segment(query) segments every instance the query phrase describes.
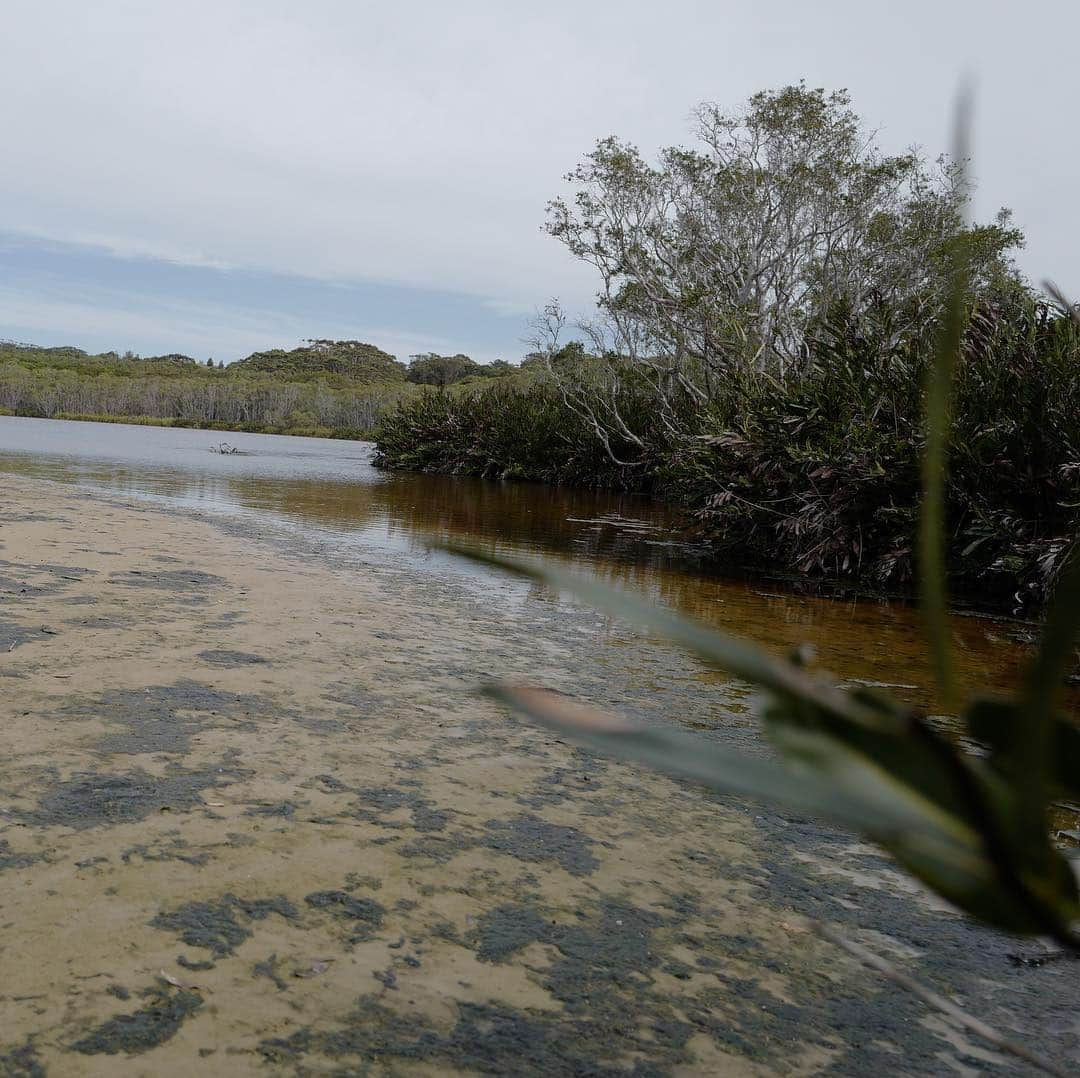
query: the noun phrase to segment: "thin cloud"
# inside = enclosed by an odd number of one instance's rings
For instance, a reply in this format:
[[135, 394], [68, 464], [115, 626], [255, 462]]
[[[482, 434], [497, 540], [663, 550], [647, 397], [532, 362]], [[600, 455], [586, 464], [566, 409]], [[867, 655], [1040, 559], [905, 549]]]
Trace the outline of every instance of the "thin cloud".
[[[395, 334], [447, 339], [426, 324], [424, 289], [475, 297], [478, 337], [500, 336], [488, 352], [517, 355], [522, 328], [506, 325], [555, 295], [574, 307], [589, 304], [595, 282], [541, 230], [545, 202], [562, 189], [562, 177], [599, 138], [613, 132], [636, 141], [648, 155], [662, 145], [688, 141], [687, 109], [704, 99], [736, 104], [758, 89], [794, 81], [851, 89], [854, 102], [891, 150], [919, 142], [933, 151], [946, 145], [949, 104], [960, 70], [979, 74], [976, 150], [981, 216], [1010, 204], [1030, 240], [1022, 264], [1036, 279], [1047, 275], [1080, 292], [1080, 256], [1059, 222], [1078, 177], [1080, 152], [1060, 135], [1071, 126], [1073, 45], [1080, 32], [1080, 8], [1054, 3], [1054, 34], [1004, 0], [869, 5], [855, 0], [761, 4], [674, 0], [663, 8], [636, 0], [585, 5], [556, 0], [534, 9], [491, 2], [419, 2], [391, 7], [322, 0], [299, 6], [279, 0], [192, 0], [182, 5], [139, 4], [129, 0], [6, 0], [0, 22], [6, 44], [0, 89], [8, 106], [0, 116], [0, 229], [49, 241], [100, 246], [127, 259], [164, 259], [213, 271], [226, 268], [355, 286], [376, 285], [416, 289], [417, 307], [387, 327]], [[0, 329], [12, 316], [0, 308]]]
[[[311, 337], [370, 340], [401, 359], [420, 352], [454, 352], [453, 341], [389, 327], [293, 316], [271, 311], [193, 302], [162, 302], [159, 297], [102, 295], [65, 298], [0, 286], [0, 308], [4, 313], [4, 336], [8, 339], [49, 346], [72, 345], [95, 351], [134, 349], [142, 354], [162, 354], [180, 349], [162, 342], [184, 341], [184, 352], [200, 360], [209, 356], [229, 362], [257, 351], [281, 347], [290, 348]], [[481, 361], [490, 361], [495, 355], [477, 355]]]

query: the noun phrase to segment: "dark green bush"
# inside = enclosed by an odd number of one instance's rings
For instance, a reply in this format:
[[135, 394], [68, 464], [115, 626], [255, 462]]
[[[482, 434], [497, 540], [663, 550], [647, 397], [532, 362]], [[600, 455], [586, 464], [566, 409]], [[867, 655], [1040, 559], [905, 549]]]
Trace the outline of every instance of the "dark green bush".
[[[652, 482], [653, 470], [638, 447], [616, 439], [613, 445], [617, 459], [634, 463], [622, 466], [611, 459], [587, 421], [566, 405], [558, 389], [550, 384], [507, 384], [499, 381], [472, 392], [431, 392], [405, 399], [382, 414], [376, 434], [376, 463], [382, 467], [493, 478], [523, 479], [598, 488], [645, 489]], [[659, 443], [648, 398], [642, 393], [626, 392], [623, 408], [635, 431], [651, 446]]]
[[[910, 580], [919, 496], [919, 458], [924, 445], [920, 415], [928, 347], [918, 345], [889, 355], [872, 336], [847, 327], [812, 342], [813, 363], [806, 377], [790, 383], [759, 379], [733, 404], [703, 413], [701, 433], [668, 461], [670, 483], [704, 534], [745, 561], [802, 572], [894, 583]], [[952, 570], [957, 577], [1040, 591], [1054, 571], [1066, 536], [1074, 530], [1080, 494], [1080, 337], [1075, 326], [1035, 302], [975, 312], [958, 371], [947, 507]]]
[[[706, 407], [684, 407], [677, 438], [661, 426], [649, 385], [629, 369], [620, 381], [619, 410], [643, 445], [612, 437], [613, 462], [587, 418], [571, 408], [553, 382], [502, 384], [472, 394], [434, 393], [405, 401], [384, 415], [377, 433], [378, 463], [387, 467], [659, 492], [685, 508], [688, 523], [732, 563], [888, 586], [904, 585], [913, 577], [923, 441], [923, 387], [931, 350], [928, 339], [890, 345], [889, 328], [835, 312], [808, 337], [808, 364], [802, 376], [784, 381], [761, 375], [729, 378]], [[951, 569], [957, 577], [1002, 591], [1041, 594], [1057, 567], [1066, 536], [1075, 530], [1080, 499], [1080, 330], [1033, 298], [1015, 295], [973, 312], [957, 375], [947, 507]]]

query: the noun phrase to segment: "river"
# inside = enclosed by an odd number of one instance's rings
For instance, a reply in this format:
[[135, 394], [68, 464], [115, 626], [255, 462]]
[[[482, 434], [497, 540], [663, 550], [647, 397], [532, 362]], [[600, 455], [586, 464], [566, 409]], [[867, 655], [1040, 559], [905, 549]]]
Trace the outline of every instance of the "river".
[[[780, 650], [806, 642], [841, 680], [888, 684], [903, 698], [934, 708], [917, 613], [905, 602], [835, 601], [709, 570], [665, 509], [643, 499], [376, 471], [366, 444], [1, 417], [0, 622], [6, 754], [0, 762], [0, 902], [7, 1029], [0, 1037], [0, 1073], [70, 1073], [112, 1074], [123, 1056], [154, 1054], [139, 1073], [365, 1073], [373, 1060], [388, 1073], [657, 1074], [940, 1074], [1002, 1062], [909, 993], [806, 932], [805, 913], [888, 957], [915, 978], [1057, 1060], [1077, 1063], [1077, 963], [1045, 961], [1037, 944], [991, 932], [944, 906], [858, 838], [802, 816], [731, 798], [594, 756], [507, 717], [475, 690], [492, 676], [536, 681], [649, 722], [678, 722], [754, 755], [763, 751], [745, 686], [625, 624], [429, 548], [431, 538], [454, 535], [502, 552], [557, 557]], [[1008, 688], [1030, 649], [1030, 624], [957, 615], [953, 637], [968, 686]], [[1076, 834], [1076, 817], [1061, 813], [1054, 829]]]
[[[418, 571], [457, 574], [483, 588], [487, 573], [428, 550], [430, 539], [449, 536], [475, 541], [504, 554], [547, 555], [567, 559], [705, 621], [782, 651], [809, 643], [821, 664], [842, 679], [892, 686], [909, 701], [932, 710], [935, 704], [917, 610], [908, 602], [871, 599], [840, 601], [723, 573], [704, 562], [701, 549], [683, 539], [670, 510], [645, 497], [465, 478], [382, 472], [372, 466], [370, 443], [173, 428], [0, 417], [0, 472], [47, 479], [120, 496], [247, 519], [280, 532], [318, 536], [326, 543], [408, 563]], [[1029, 624], [968, 613], [954, 617], [954, 639], [961, 674], [969, 689], [1001, 691], [1015, 686], [1034, 634]], [[235, 455], [212, 451], [224, 445], [238, 449]]]

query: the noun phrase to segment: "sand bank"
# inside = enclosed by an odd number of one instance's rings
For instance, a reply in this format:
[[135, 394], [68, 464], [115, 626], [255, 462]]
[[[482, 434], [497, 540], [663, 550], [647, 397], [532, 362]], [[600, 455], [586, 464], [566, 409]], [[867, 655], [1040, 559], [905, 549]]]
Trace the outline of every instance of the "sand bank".
[[585, 621], [579, 626], [486, 616], [448, 590], [320, 557], [172, 512], [80, 494], [50, 483], [8, 479], [0, 501], [0, 711], [6, 751], [0, 764], [0, 1074], [134, 1074], [398, 1073], [615, 1074], [934, 1073], [1001, 1059], [951, 1031], [939, 1017], [799, 928], [800, 911], [825, 917], [1059, 1060], [1076, 1051], [1077, 962], [1022, 969], [1007, 960], [1016, 943], [975, 928], [924, 897], [867, 848], [817, 826], [719, 800], [633, 768], [598, 761], [508, 720], [474, 693], [484, 673], [529, 673], [571, 689], [602, 676]]

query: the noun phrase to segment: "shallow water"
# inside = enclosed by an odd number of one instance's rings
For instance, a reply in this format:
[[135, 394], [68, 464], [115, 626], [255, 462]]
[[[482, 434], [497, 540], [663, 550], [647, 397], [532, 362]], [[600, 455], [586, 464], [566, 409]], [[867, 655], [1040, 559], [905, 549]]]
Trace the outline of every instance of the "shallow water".
[[[721, 575], [703, 565], [699, 548], [681, 538], [671, 511], [644, 497], [453, 477], [384, 473], [372, 467], [370, 443], [151, 427], [0, 417], [0, 471], [51, 480], [123, 496], [237, 516], [281, 530], [298, 529], [342, 546], [410, 561], [420, 571], [460, 574], [483, 587], [487, 574], [428, 551], [424, 541], [438, 535], [468, 538], [505, 553], [548, 554], [572, 560], [710, 622], [782, 650], [806, 643], [814, 647], [819, 662], [842, 678], [896, 686], [896, 693], [921, 706], [935, 707], [917, 613], [909, 603], [805, 597], [771, 585]], [[969, 687], [1002, 691], [1015, 684], [1031, 637], [1030, 626], [995, 618], [957, 616], [953, 628], [961, 671]], [[235, 455], [212, 452], [223, 443], [241, 450]]]
[[[973, 925], [922, 892], [867, 846], [821, 825], [598, 759], [511, 721], [475, 695], [489, 677], [529, 678], [649, 720], [674, 720], [753, 751], [758, 740], [745, 686], [706, 673], [696, 661], [570, 603], [426, 551], [425, 535], [455, 533], [510, 551], [544, 551], [576, 561], [778, 647], [809, 639], [844, 678], [898, 682], [909, 699], [928, 699], [916, 617], [907, 605], [812, 599], [702, 573], [662, 510], [641, 500], [374, 472], [366, 445], [229, 435], [246, 456], [210, 454], [222, 436], [178, 430], [0, 420], [4, 591], [7, 754], [0, 769], [0, 915], [14, 930], [3, 951], [7, 1031], [0, 1033], [0, 1073], [120, 1073], [561, 1073], [932, 1074], [991, 1057], [926, 1013], [917, 999], [835, 953], [798, 921], [806, 912], [887, 952], [915, 977], [1055, 1057], [1075, 1059], [1076, 964], [1016, 965], [1024, 945]], [[960, 617], [955, 634], [970, 678], [1003, 683], [1022, 657], [1021, 625]]]

